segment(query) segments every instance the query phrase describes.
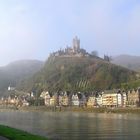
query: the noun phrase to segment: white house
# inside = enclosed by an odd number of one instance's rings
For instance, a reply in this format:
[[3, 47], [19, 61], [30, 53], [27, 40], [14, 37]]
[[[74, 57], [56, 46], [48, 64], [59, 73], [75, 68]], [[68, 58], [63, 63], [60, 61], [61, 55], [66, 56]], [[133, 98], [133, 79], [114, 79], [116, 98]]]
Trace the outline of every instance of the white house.
[[102, 102], [103, 104], [102, 99], [102, 94], [99, 94], [97, 98], [96, 96], [96, 105], [98, 106], [102, 106]]
[[40, 95], [40, 97], [44, 99], [45, 103], [46, 106], [50, 106], [50, 99], [51, 99], [50, 95], [48, 91], [43, 91]]
[[13, 87], [9, 86], [8, 89], [8, 91], [12, 91], [15, 90], [15, 87]]
[[72, 97], [71, 101], [73, 106], [79, 106], [79, 99], [77, 94], [73, 94]]

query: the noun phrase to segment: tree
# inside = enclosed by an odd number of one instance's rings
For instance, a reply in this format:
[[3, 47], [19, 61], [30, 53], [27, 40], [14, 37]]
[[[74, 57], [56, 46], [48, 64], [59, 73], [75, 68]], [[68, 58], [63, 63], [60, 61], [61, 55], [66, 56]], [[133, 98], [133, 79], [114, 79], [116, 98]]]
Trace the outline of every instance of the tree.
[[104, 60], [110, 62], [112, 60], [111, 56], [105, 55], [104, 56]]
[[96, 50], [91, 52], [91, 56], [95, 56], [98, 57], [98, 52]]
[[80, 49], [80, 52], [84, 55], [88, 54], [87, 53], [85, 49]]

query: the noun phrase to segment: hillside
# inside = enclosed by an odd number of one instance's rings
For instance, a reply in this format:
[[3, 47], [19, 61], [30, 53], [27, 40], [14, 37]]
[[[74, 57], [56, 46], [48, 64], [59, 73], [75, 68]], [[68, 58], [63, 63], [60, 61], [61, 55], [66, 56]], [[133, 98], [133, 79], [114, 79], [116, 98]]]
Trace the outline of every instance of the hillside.
[[140, 71], [140, 56], [136, 56], [126, 55], [120, 55], [118, 56], [113, 58], [112, 63], [122, 66], [135, 71]]
[[87, 91], [98, 90], [116, 88], [120, 87], [121, 82], [122, 83], [127, 82], [135, 78], [136, 73], [125, 68], [118, 66], [115, 65], [103, 60], [103, 59], [95, 57], [50, 57], [46, 62], [44, 66], [41, 71], [36, 74], [31, 78], [27, 81], [22, 81], [22, 83], [17, 87], [21, 90], [24, 90], [29, 91], [33, 90], [37, 92], [41, 92], [41, 90], [46, 90], [44, 89], [54, 92], [61, 90], [74, 91]]
[[19, 60], [21, 61], [16, 61], [11, 63], [6, 66], [2, 67], [0, 67], [0, 92], [3, 92], [9, 85], [14, 86], [18, 85], [16, 84], [18, 83], [22, 80], [32, 76], [37, 72], [43, 67], [43, 63], [42, 61], [34, 60]]

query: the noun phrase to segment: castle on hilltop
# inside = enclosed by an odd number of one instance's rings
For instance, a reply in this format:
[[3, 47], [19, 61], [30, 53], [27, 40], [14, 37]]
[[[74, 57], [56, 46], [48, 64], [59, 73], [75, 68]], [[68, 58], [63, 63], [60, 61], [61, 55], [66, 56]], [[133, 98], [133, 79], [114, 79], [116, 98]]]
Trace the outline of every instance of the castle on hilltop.
[[67, 46], [65, 49], [61, 49], [56, 52], [52, 53], [51, 56], [68, 57], [79, 57], [88, 55], [88, 52], [87, 54], [86, 50], [80, 48], [80, 38], [79, 40], [77, 36], [73, 39], [72, 43], [72, 47]]

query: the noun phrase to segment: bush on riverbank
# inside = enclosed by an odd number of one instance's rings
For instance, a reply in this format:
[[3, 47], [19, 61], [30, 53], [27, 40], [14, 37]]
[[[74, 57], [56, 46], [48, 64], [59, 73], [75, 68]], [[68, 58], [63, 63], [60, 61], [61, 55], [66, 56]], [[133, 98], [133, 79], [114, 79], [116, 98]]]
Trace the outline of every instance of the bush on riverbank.
[[22, 131], [17, 129], [11, 128], [7, 126], [0, 125], [0, 136], [3, 136], [9, 139], [10, 140], [46, 140], [48, 139], [40, 136], [34, 135], [27, 132]]

